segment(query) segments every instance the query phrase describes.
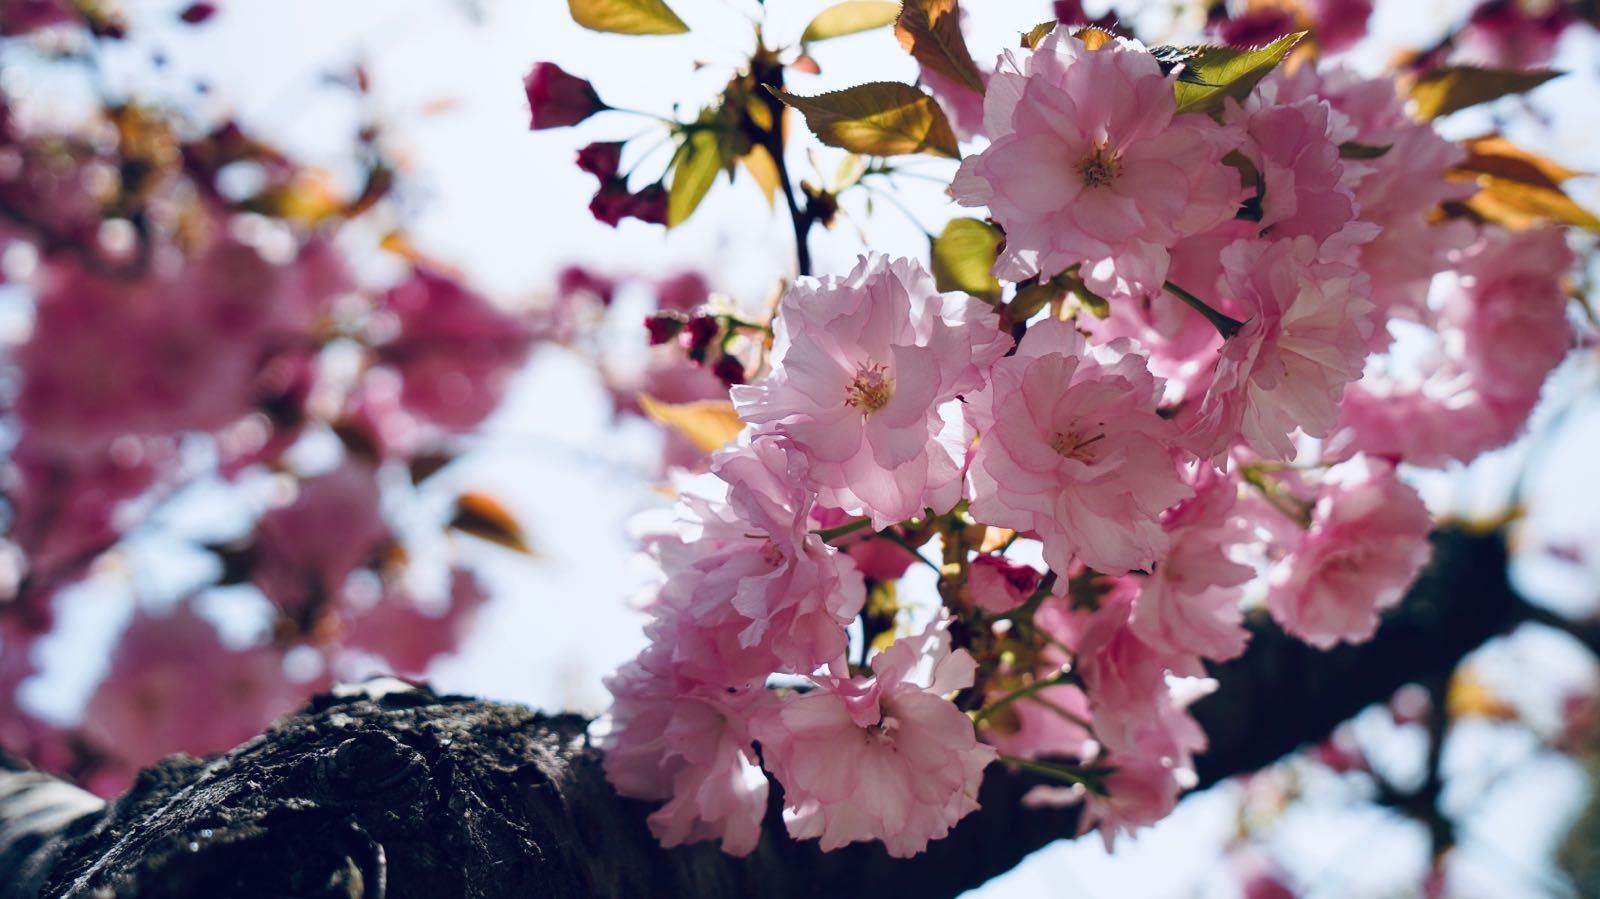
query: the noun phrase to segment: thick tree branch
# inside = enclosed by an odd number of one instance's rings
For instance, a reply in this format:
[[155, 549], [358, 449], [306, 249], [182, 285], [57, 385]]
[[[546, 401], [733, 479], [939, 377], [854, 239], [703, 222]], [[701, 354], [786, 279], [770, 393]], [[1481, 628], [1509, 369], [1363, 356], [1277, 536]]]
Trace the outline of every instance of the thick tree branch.
[[[73, 821], [44, 843], [36, 830], [25, 844], [5, 845], [17, 817], [0, 801], [0, 899], [69, 896], [393, 897], [516, 896], [800, 896], [955, 895], [1015, 866], [1025, 854], [1076, 831], [1077, 809], [1026, 810], [1018, 802], [1033, 780], [992, 767], [980, 795], [984, 807], [917, 859], [892, 860], [874, 843], [827, 854], [783, 836], [777, 814], [769, 815], [766, 837], [751, 858], [731, 859], [708, 844], [663, 851], [643, 824], [652, 806], [619, 798], [607, 786], [578, 716], [545, 716], [523, 708], [409, 691], [387, 693], [369, 688], [358, 695], [318, 697], [307, 710], [215, 761], [171, 758], [146, 771], [130, 793], [102, 812], [69, 803], [51, 824]], [[1305, 743], [1321, 739], [1338, 723], [1410, 681], [1447, 674], [1462, 656], [1516, 622], [1524, 607], [1506, 584], [1503, 540], [1451, 529], [1436, 536], [1437, 561], [1370, 644], [1320, 653], [1261, 626], [1245, 656], [1216, 670], [1224, 686], [1194, 709], [1213, 740], [1199, 767], [1201, 786], [1264, 766]]]

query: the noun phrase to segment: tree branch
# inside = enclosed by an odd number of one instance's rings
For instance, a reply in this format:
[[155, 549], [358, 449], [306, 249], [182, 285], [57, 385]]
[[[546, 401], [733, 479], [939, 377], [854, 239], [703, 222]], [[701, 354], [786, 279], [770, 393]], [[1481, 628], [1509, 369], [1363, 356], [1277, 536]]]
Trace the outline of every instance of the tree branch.
[[[316, 699], [308, 709], [225, 756], [206, 762], [175, 756], [145, 771], [129, 794], [99, 813], [80, 806], [56, 836], [18, 852], [5, 845], [17, 817], [9, 801], [0, 798], [0, 864], [44, 874], [28, 878], [0, 877], [0, 899], [40, 896], [260, 897], [651, 896], [875, 897], [885, 895], [953, 896], [1013, 867], [1028, 853], [1077, 830], [1078, 809], [1024, 809], [1019, 798], [1038, 781], [1028, 775], [991, 767], [979, 798], [985, 807], [916, 859], [890, 859], [878, 844], [857, 844], [830, 854], [784, 836], [775, 795], [761, 844], [748, 859], [732, 859], [707, 844], [665, 851], [652, 839], [643, 821], [654, 805], [619, 798], [607, 785], [581, 718], [412, 690], [385, 693], [383, 683]], [[1517, 622], [1524, 607], [1505, 582], [1506, 551], [1501, 537], [1447, 528], [1435, 536], [1436, 561], [1370, 643], [1323, 653], [1297, 643], [1270, 626], [1259, 626], [1245, 656], [1215, 669], [1223, 687], [1194, 708], [1212, 743], [1199, 765], [1200, 787], [1261, 767], [1306, 743], [1322, 739], [1334, 726], [1410, 681], [1447, 674], [1463, 655]]]

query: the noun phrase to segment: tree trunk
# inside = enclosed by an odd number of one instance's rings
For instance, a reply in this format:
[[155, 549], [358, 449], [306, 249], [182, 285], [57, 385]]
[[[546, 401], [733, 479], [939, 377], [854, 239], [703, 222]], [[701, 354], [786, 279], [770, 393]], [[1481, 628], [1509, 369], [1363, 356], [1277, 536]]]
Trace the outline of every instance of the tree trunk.
[[[380, 681], [317, 697], [306, 710], [229, 753], [208, 761], [174, 756], [144, 771], [128, 794], [108, 805], [50, 778], [14, 770], [0, 774], [0, 899], [47, 897], [420, 897], [861, 896], [953, 896], [1013, 867], [1028, 853], [1077, 831], [1078, 809], [1024, 809], [1018, 799], [1037, 781], [996, 764], [988, 771], [980, 797], [983, 807], [916, 859], [891, 860], [877, 844], [857, 844], [830, 854], [784, 836], [775, 797], [760, 847], [745, 860], [728, 857], [709, 844], [664, 851], [643, 823], [653, 805], [619, 798], [605, 781], [582, 718], [406, 688], [397, 681]], [[1462, 656], [1525, 617], [1527, 608], [1508, 589], [1503, 538], [1448, 528], [1435, 535], [1436, 561], [1370, 643], [1325, 653], [1306, 648], [1262, 621], [1245, 656], [1215, 669], [1222, 688], [1194, 708], [1212, 743], [1199, 765], [1200, 788], [1257, 768], [1327, 734], [1340, 722], [1411, 681], [1446, 676]]]

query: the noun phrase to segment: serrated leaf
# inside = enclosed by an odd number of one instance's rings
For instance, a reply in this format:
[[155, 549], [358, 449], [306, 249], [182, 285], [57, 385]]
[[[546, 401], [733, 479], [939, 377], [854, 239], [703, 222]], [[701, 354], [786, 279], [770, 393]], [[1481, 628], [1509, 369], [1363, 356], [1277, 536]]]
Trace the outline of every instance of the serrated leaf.
[[1033, 49], [1060, 24], [1057, 20], [1053, 19], [1041, 23], [1021, 35], [1020, 46], [1025, 49]]
[[1503, 97], [1527, 92], [1562, 74], [1546, 70], [1512, 71], [1487, 69], [1470, 66], [1442, 66], [1423, 74], [1410, 86], [1409, 95], [1414, 102], [1417, 117], [1426, 121]]
[[525, 555], [533, 555], [533, 551], [526, 539], [520, 526], [499, 501], [486, 494], [478, 492], [469, 492], [458, 497], [455, 511], [447, 527], [497, 544]]
[[686, 33], [690, 28], [661, 0], [568, 0], [569, 12], [577, 24], [594, 31], [632, 35], [665, 35]]
[[687, 220], [693, 213], [708, 192], [718, 174], [726, 164], [717, 132], [709, 129], [696, 129], [689, 134], [675, 156], [671, 168], [671, 181], [668, 191], [667, 227], [671, 228]]
[[1185, 64], [1185, 73], [1194, 75], [1195, 81], [1179, 78], [1173, 83], [1178, 112], [1201, 112], [1209, 114], [1220, 112], [1226, 99], [1243, 100], [1264, 77], [1272, 71], [1307, 33], [1302, 31], [1284, 36], [1259, 49], [1244, 49], [1221, 46], [1194, 47], [1194, 53]]
[[801, 37], [801, 42], [805, 44], [858, 33], [892, 24], [900, 14], [900, 4], [885, 0], [846, 0], [823, 10], [809, 23]]
[[985, 222], [972, 218], [957, 218], [950, 221], [939, 235], [932, 240], [931, 266], [937, 289], [941, 291], [961, 291], [993, 302], [999, 299], [1001, 283], [991, 274], [1002, 239], [1001, 233]]
[[1380, 158], [1386, 154], [1392, 149], [1392, 145], [1368, 145], [1350, 141], [1339, 144], [1339, 155], [1341, 159], [1348, 159], [1363, 160]]
[[895, 26], [895, 33], [904, 49], [925, 66], [981, 94], [986, 90], [981, 74], [966, 45], [959, 23], [960, 13], [958, 0], [905, 0]]
[[664, 403], [644, 393], [638, 397], [641, 408], [648, 417], [678, 433], [703, 452], [709, 453], [731, 442], [743, 428], [743, 423], [738, 417], [731, 402], [722, 400], [706, 400], [676, 404]]
[[764, 146], [754, 145], [749, 153], [741, 157], [739, 161], [757, 184], [770, 207], [774, 207], [778, 189], [781, 185], [781, 176], [770, 153]]
[[1091, 51], [1097, 50], [1109, 44], [1115, 44], [1115, 35], [1104, 29], [1094, 26], [1087, 26], [1078, 30], [1074, 35]]
[[891, 82], [874, 82], [812, 97], [804, 97], [781, 91], [773, 91], [782, 101], [803, 114], [810, 129], [822, 143], [865, 155], [888, 156], [914, 153], [930, 153], [959, 159], [957, 141], [945, 115], [932, 98], [910, 85]]

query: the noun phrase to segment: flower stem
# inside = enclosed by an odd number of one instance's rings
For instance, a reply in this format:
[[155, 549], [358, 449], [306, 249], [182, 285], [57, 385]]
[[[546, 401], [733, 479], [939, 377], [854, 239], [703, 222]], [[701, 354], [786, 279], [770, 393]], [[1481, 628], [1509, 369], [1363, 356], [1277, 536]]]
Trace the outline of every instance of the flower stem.
[[1051, 676], [1040, 679], [1009, 694], [981, 709], [974, 716], [975, 723], [980, 723], [1015, 702], [1049, 688], [1071, 682], [1075, 679], [1070, 671], [1062, 670]]
[[1166, 290], [1203, 315], [1225, 339], [1233, 337], [1245, 324], [1218, 311], [1193, 294], [1187, 291], [1170, 281], [1166, 281], [1164, 286]]

